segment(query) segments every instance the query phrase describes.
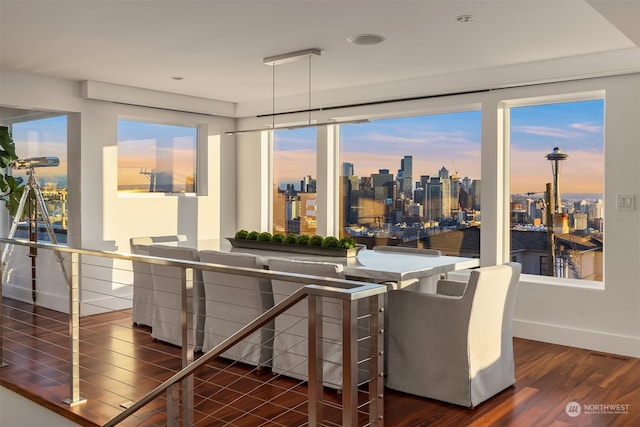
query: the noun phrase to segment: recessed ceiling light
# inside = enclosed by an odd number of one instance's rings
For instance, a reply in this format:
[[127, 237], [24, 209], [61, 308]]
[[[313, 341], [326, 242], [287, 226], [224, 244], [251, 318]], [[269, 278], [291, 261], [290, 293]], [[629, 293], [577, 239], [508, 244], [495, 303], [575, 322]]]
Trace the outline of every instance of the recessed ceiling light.
[[471, 21], [475, 20], [475, 16], [473, 15], [460, 15], [456, 17], [456, 21], [463, 23], [471, 22]]
[[375, 45], [380, 43], [384, 41], [385, 37], [375, 34], [356, 34], [358, 35], [353, 35], [347, 38], [347, 42], [358, 45]]

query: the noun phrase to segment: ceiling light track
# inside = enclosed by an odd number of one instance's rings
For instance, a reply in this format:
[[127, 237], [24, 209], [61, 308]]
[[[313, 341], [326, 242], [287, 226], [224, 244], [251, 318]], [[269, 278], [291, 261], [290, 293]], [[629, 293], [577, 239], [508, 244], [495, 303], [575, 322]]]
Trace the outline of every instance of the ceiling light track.
[[180, 109], [164, 107], [134, 103], [117, 101], [108, 101], [114, 104], [120, 105], [124, 105], [138, 107], [149, 108], [153, 109], [173, 112], [193, 114], [201, 115], [211, 117], [216, 117], [215, 114], [199, 112], [199, 111], [184, 110]]
[[304, 58], [321, 55], [322, 50], [317, 48], [310, 48], [312, 49], [307, 49], [289, 53], [268, 57], [263, 58], [263, 63], [266, 65], [274, 66], [296, 61]]
[[256, 115], [255, 117], [258, 118], [270, 117], [273, 115], [279, 116], [313, 112], [318, 112], [349, 108], [353, 108], [362, 107], [404, 102], [437, 98], [460, 95], [464, 95], [487, 92], [494, 90], [495, 89], [480, 89], [471, 91], [451, 92], [439, 94], [425, 95], [412, 97], [398, 98], [349, 104], [343, 104], [334, 106], [322, 107], [316, 107], [310, 110], [306, 109], [284, 111], [280, 112]]
[[331, 125], [352, 124], [356, 124], [370, 122], [370, 119], [356, 119], [354, 120], [334, 121], [311, 123], [296, 125], [285, 125], [268, 128], [263, 127], [259, 128], [225, 132], [225, 135], [236, 135], [252, 133], [257, 132], [267, 131], [288, 130], [300, 129], [304, 128], [326, 126]]

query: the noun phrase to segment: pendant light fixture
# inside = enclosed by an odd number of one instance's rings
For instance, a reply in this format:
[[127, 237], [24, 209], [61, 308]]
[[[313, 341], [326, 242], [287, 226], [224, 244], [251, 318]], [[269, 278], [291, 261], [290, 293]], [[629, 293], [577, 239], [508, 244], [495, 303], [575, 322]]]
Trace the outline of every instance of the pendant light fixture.
[[[234, 135], [257, 132], [268, 130], [287, 130], [328, 125], [361, 123], [370, 121], [365, 119], [342, 121], [333, 121], [312, 123], [311, 116], [312, 109], [311, 106], [311, 69], [311, 58], [314, 56], [320, 56], [322, 51], [316, 48], [311, 48], [294, 52], [263, 58], [263, 63], [272, 67], [272, 122], [270, 128], [263, 128], [240, 130], [225, 132], [226, 135]], [[275, 107], [275, 98], [276, 66], [287, 63], [300, 60], [305, 58], [308, 58], [308, 108], [306, 111], [308, 114], [308, 120], [307, 124], [293, 125], [276, 126], [275, 121], [276, 114]]]

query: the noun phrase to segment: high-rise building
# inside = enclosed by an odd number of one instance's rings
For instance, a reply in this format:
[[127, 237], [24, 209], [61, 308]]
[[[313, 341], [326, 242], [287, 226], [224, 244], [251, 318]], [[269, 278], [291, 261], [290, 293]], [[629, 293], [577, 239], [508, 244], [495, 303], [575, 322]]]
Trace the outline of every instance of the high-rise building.
[[354, 172], [354, 167], [353, 163], [347, 162], [343, 162], [342, 165], [342, 171], [341, 175], [344, 176], [351, 176], [355, 175]]
[[430, 179], [430, 176], [428, 175], [421, 175], [420, 178], [420, 187], [426, 189], [428, 183]]
[[472, 180], [468, 177], [464, 177], [461, 184], [463, 189], [468, 193], [471, 193], [471, 188]]
[[579, 212], [587, 214], [589, 213], [590, 204], [589, 202], [585, 200], [581, 200], [581, 201], [574, 202], [574, 206], [575, 212]]
[[574, 226], [575, 230], [579, 231], [582, 230], [586, 230], [588, 227], [587, 214], [581, 212], [578, 212], [574, 213]]
[[449, 171], [443, 166], [438, 172], [439, 179], [440, 178], [444, 178], [449, 179]]
[[413, 175], [412, 156], [405, 156], [401, 161], [401, 169], [403, 173], [402, 181], [402, 185], [401, 192], [404, 194], [405, 198], [411, 198], [412, 194], [413, 179]]
[[603, 218], [604, 216], [604, 206], [603, 201], [602, 199], [598, 199], [590, 204], [589, 215], [590, 219]]
[[414, 203], [423, 205], [424, 204], [425, 196], [425, 190], [422, 186], [417, 186], [417, 187], [414, 191]]
[[390, 198], [395, 199], [395, 195], [394, 191], [395, 187], [393, 184], [394, 179], [393, 174], [389, 174], [387, 169], [380, 169], [378, 174], [372, 174], [371, 178], [374, 191], [375, 200], [382, 200]]
[[427, 185], [425, 195], [425, 217], [429, 220], [440, 220], [451, 217], [451, 198], [450, 181], [448, 178], [432, 177]]
[[301, 193], [298, 195], [297, 206], [296, 205], [299, 221], [300, 219], [299, 233], [304, 234], [315, 234], [316, 230], [317, 217], [316, 214], [316, 201], [317, 197], [316, 193]]
[[316, 191], [316, 180], [314, 179], [309, 175], [306, 175], [301, 182], [301, 187], [300, 191], [304, 193], [315, 193]]
[[479, 179], [474, 179], [471, 184], [472, 205], [474, 210], [480, 210], [481, 208], [481, 180]]
[[455, 175], [450, 178], [451, 203], [451, 209], [453, 210], [464, 209], [464, 206], [461, 202], [460, 195], [461, 190], [464, 192], [461, 187], [461, 182]]

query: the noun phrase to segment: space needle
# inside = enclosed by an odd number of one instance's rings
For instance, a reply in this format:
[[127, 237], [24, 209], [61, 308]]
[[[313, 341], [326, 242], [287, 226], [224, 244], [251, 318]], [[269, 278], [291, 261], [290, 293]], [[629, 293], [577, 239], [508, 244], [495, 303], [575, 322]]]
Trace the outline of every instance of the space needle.
[[560, 147], [554, 147], [552, 152], [546, 155], [547, 160], [552, 161], [551, 165], [553, 174], [553, 198], [552, 202], [553, 208], [553, 213], [556, 214], [562, 213], [560, 192], [559, 185], [561, 162], [568, 158], [568, 154], [562, 153]]

